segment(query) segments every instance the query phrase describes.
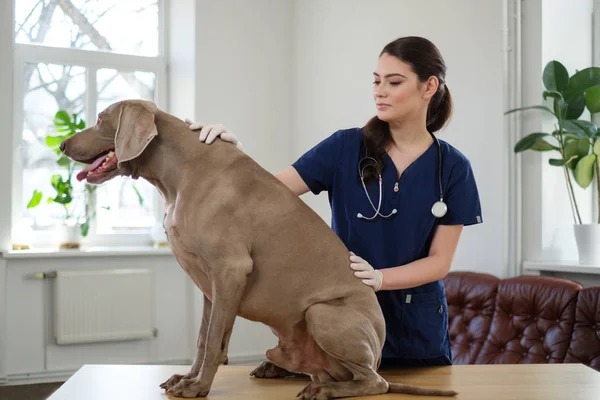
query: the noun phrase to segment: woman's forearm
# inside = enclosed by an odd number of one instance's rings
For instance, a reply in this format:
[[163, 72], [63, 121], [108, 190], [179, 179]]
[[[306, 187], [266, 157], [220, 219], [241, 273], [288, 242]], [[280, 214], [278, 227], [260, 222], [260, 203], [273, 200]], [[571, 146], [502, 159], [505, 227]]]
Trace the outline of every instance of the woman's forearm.
[[382, 269], [383, 279], [380, 290], [394, 290], [411, 288], [442, 279], [446, 276], [450, 268], [450, 264], [444, 257], [432, 255], [401, 266]]
[[298, 196], [308, 192], [310, 190], [309, 188], [294, 167], [288, 167], [275, 175], [275, 177], [283, 183], [293, 192]]

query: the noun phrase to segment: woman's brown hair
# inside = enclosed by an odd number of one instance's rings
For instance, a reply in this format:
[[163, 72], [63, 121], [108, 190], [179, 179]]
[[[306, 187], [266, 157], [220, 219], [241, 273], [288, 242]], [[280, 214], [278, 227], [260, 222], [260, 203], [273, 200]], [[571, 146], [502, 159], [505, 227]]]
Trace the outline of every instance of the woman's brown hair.
[[[410, 65], [422, 83], [426, 82], [431, 76], [435, 76], [439, 82], [438, 90], [431, 99], [427, 111], [426, 128], [432, 134], [440, 130], [448, 121], [452, 112], [452, 97], [445, 82], [446, 74], [446, 65], [437, 47], [430, 41], [421, 37], [410, 36], [397, 39], [391, 42], [384, 47], [379, 56], [389, 54]], [[386, 152], [386, 147], [391, 139], [388, 123], [375, 116], [363, 127], [363, 140], [367, 155], [377, 161], [377, 168], [367, 168], [364, 172], [364, 178], [366, 183], [378, 173], [382, 173], [384, 164], [383, 158]]]

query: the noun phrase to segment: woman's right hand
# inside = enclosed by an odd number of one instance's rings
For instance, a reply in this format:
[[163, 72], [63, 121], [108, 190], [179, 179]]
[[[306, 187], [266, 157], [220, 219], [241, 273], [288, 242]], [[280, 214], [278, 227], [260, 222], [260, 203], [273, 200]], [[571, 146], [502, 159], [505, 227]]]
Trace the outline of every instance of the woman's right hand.
[[[190, 129], [196, 131], [200, 130], [199, 137], [200, 141], [210, 144], [218, 137], [225, 141], [232, 143], [242, 150], [242, 144], [233, 133], [229, 132], [225, 126], [221, 124], [205, 125], [201, 123], [196, 123], [186, 118], [185, 121], [188, 124]], [[274, 176], [290, 189], [295, 194], [299, 196], [309, 191], [309, 188], [294, 167], [290, 166]]]
[[200, 123], [196, 123], [186, 118], [185, 121], [189, 126], [190, 129], [196, 131], [200, 130], [199, 136], [199, 140], [208, 144], [210, 144], [218, 137], [225, 141], [229, 142], [235, 145], [238, 149], [242, 150], [242, 144], [233, 133], [229, 131], [224, 125], [220, 124], [213, 124], [207, 125]]

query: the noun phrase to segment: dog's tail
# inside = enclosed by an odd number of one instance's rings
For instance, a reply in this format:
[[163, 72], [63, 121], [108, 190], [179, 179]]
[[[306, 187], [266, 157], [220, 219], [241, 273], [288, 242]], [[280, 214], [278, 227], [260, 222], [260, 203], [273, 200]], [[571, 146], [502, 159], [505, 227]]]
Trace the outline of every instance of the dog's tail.
[[388, 382], [389, 386], [388, 393], [394, 393], [407, 394], [429, 396], [455, 396], [459, 393], [451, 390], [446, 390], [426, 388], [418, 386], [402, 384], [398, 383], [392, 383]]

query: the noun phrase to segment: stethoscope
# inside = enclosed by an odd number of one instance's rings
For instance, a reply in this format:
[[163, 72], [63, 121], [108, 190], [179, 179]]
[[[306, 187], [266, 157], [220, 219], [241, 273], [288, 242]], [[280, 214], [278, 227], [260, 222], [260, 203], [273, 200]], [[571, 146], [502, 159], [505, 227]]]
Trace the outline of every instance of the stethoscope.
[[[384, 218], [388, 218], [397, 213], [397, 209], [395, 207], [388, 215], [380, 213], [382, 201], [382, 176], [378, 171], [379, 195], [379, 200], [376, 208], [370, 197], [363, 179], [365, 169], [370, 166], [377, 167], [377, 161], [366, 154], [358, 163], [358, 171], [365, 194], [375, 213], [372, 217], [367, 217], [358, 212], [357, 216], [359, 219], [372, 220], [379, 216]], [[442, 153], [440, 144], [436, 136], [430, 132], [430, 134], [436, 144], [438, 151], [438, 177], [440, 200], [435, 202], [432, 207], [431, 210], [432, 215], [437, 218], [442, 218], [447, 212], [447, 206], [444, 201], [443, 197], [442, 176]], [[366, 161], [372, 161], [373, 164], [369, 163], [361, 169], [361, 165]]]

